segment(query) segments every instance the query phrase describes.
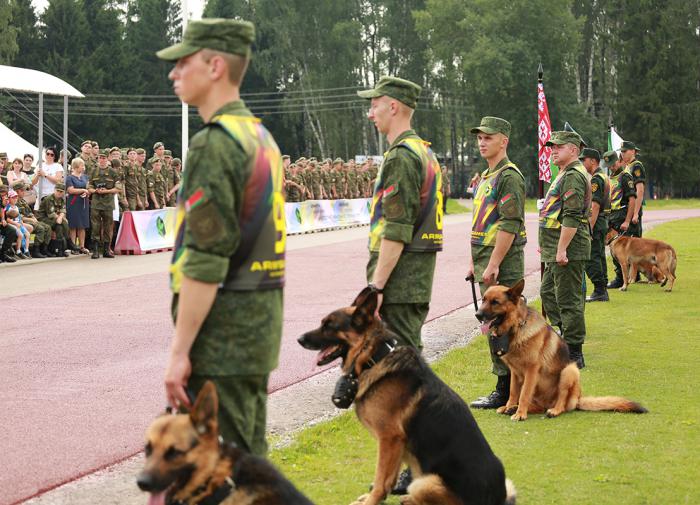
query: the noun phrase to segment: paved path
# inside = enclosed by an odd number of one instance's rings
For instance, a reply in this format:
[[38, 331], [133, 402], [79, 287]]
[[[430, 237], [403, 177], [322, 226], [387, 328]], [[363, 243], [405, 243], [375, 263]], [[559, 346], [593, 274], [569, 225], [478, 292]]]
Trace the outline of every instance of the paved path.
[[[3, 438], [0, 444], [4, 471], [0, 475], [0, 504], [14, 503], [128, 458], [141, 450], [143, 430], [163, 407], [162, 376], [172, 326], [167, 312], [170, 301], [165, 272], [168, 254], [94, 261], [85, 258], [38, 262], [32, 265], [0, 267], [4, 314], [18, 314], [5, 320], [0, 345], [0, 406], [4, 415]], [[271, 390], [281, 395], [295, 387], [303, 389], [311, 377], [321, 372], [313, 364], [315, 356], [297, 346], [294, 339], [304, 331], [317, 325], [323, 315], [352, 299], [365, 282], [363, 273], [366, 260], [366, 227], [349, 230], [289, 237], [288, 282], [285, 294], [285, 324], [280, 366], [271, 379]], [[453, 313], [472, 302], [463, 280], [469, 226], [466, 216], [446, 216], [445, 249], [439, 256], [429, 321]], [[528, 214], [527, 224], [530, 240], [526, 252], [526, 269], [529, 274], [539, 269], [539, 258], [536, 252], [536, 217]], [[646, 223], [700, 215], [700, 210], [647, 212]]]

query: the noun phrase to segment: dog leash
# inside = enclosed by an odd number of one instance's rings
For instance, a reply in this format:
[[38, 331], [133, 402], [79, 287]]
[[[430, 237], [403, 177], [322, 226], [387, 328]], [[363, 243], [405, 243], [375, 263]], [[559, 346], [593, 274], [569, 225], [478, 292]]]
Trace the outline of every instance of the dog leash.
[[478, 311], [478, 307], [476, 293], [476, 289], [475, 285], [474, 274], [473, 273], [466, 277], [465, 276], [465, 281], [470, 282], [471, 284], [471, 288], [473, 299], [473, 300], [475, 311]]

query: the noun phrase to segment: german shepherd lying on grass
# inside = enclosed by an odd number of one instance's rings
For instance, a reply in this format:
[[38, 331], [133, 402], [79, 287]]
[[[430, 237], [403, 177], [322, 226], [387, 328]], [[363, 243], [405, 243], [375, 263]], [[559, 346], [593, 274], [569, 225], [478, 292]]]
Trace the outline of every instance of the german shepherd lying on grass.
[[547, 417], [554, 417], [574, 409], [592, 411], [612, 411], [632, 413], [646, 413], [646, 409], [639, 404], [621, 397], [591, 397], [581, 396], [580, 372], [575, 362], [571, 361], [566, 343], [551, 327], [536, 310], [528, 307], [522, 296], [525, 280], [521, 280], [511, 288], [503, 286], [492, 286], [484, 294], [481, 305], [475, 316], [482, 322], [490, 326], [488, 338], [496, 339], [492, 346], [511, 371], [510, 394], [506, 405], [497, 409], [498, 413], [511, 415], [512, 420], [524, 421], [529, 414], [546, 413]]
[[306, 349], [319, 350], [318, 365], [324, 365], [338, 358], [343, 358], [342, 371], [357, 378], [358, 389], [354, 399], [356, 414], [362, 423], [378, 441], [378, 457], [372, 491], [358, 498], [355, 504], [376, 505], [384, 499], [394, 486], [403, 460], [410, 466], [414, 479], [401, 501], [404, 505], [438, 504], [445, 505], [502, 505], [515, 503], [515, 490], [506, 478], [502, 464], [492, 451], [463, 400], [436, 376], [413, 347], [395, 347], [395, 337], [375, 315], [377, 304], [377, 292], [366, 287], [350, 307], [338, 309], [324, 318], [320, 327], [303, 335], [297, 340]]
[[145, 467], [136, 480], [140, 489], [151, 493], [148, 505], [215, 505], [313, 505], [265, 459], [251, 455], [239, 449], [233, 444], [224, 444], [219, 440], [217, 414], [218, 410], [218, 398], [214, 384], [208, 381], [201, 390], [190, 414], [164, 414], [158, 417], [147, 430], [145, 451], [146, 459]]
[[662, 241], [658, 240], [634, 237], [620, 235], [616, 230], [610, 229], [605, 237], [611, 252], [621, 266], [623, 278], [623, 285], [619, 290], [626, 291], [629, 284], [634, 283], [639, 269], [649, 272], [647, 276], [651, 281], [661, 279], [661, 287], [668, 285], [664, 291], [671, 292], [676, 278], [675, 274], [677, 263], [676, 253], [673, 247]]

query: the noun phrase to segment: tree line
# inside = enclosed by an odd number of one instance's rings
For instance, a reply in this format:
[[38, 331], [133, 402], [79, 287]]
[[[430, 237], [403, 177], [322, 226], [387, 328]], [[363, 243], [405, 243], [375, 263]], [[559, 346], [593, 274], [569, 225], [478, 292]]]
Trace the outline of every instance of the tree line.
[[[526, 175], [531, 193], [537, 187], [537, 124], [536, 89], [538, 64], [543, 64], [545, 89], [554, 130], [569, 122], [593, 148], [607, 149], [607, 128], [612, 122], [622, 137], [639, 145], [655, 195], [700, 196], [700, 15], [700, 0], [512, 0], [504, 3], [487, 0], [350, 0], [339, 2], [301, 0], [207, 0], [204, 17], [238, 17], [255, 22], [257, 33], [253, 60], [243, 87], [244, 99], [274, 134], [282, 150], [292, 156], [349, 158], [357, 154], [380, 154], [386, 147], [366, 118], [367, 104], [355, 95], [356, 90], [371, 87], [382, 74], [398, 75], [424, 86], [414, 120], [417, 131], [429, 141], [451, 170], [455, 191], [463, 191], [472, 173], [482, 166], [471, 129], [484, 114], [507, 118], [514, 126], [508, 153]], [[51, 0], [40, 15], [28, 0], [2, 0], [0, 8], [0, 62], [49, 72], [66, 80], [86, 95], [86, 99], [70, 101], [71, 142], [90, 137], [104, 144], [145, 145], [162, 139], [179, 155], [180, 133], [179, 102], [173, 96], [167, 76], [170, 65], [155, 58], [155, 51], [181, 38], [180, 3], [175, 0]], [[0, 118], [30, 140], [37, 137], [29, 110], [36, 110], [36, 97], [4, 93], [0, 98]], [[60, 132], [62, 99], [46, 97], [47, 123]], [[195, 111], [191, 111], [191, 129], [201, 125]]]

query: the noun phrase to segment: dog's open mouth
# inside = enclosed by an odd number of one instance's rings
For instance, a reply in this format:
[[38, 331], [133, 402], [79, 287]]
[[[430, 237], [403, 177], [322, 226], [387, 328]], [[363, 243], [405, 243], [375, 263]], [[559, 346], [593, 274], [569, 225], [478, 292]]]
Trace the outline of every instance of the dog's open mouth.
[[167, 489], [160, 492], [154, 493], [150, 493], [149, 496], [148, 505], [166, 505], [166, 497]]
[[342, 345], [338, 344], [331, 346], [327, 347], [319, 352], [317, 356], [317, 366], [321, 366], [330, 363], [336, 359], [342, 356], [344, 349]]
[[498, 326], [502, 323], [504, 318], [500, 314], [491, 319], [485, 319], [481, 321], [480, 329], [483, 335], [488, 335], [490, 329], [494, 328]]

